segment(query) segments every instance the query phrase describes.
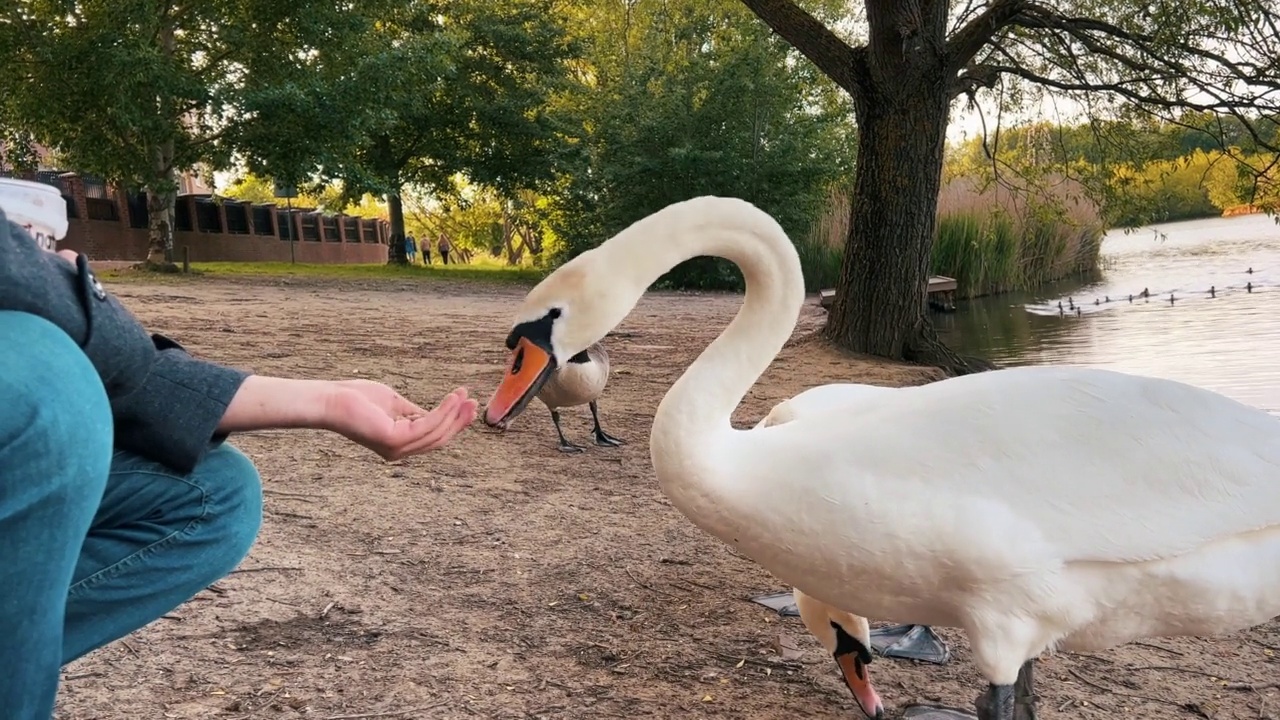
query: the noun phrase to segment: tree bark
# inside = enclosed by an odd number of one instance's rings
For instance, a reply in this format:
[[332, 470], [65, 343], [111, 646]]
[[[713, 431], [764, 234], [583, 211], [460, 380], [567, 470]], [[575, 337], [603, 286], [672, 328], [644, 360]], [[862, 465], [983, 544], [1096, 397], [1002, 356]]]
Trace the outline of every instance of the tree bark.
[[173, 167], [174, 143], [169, 141], [152, 148], [153, 176], [147, 187], [148, 235], [148, 252], [145, 265], [154, 269], [173, 269], [173, 244], [176, 219], [177, 176]]
[[851, 210], [850, 235], [847, 239], [840, 280], [826, 330], [831, 340], [852, 350], [902, 360], [923, 313], [941, 172], [941, 147], [945, 132], [945, 108], [939, 117], [936, 93], [923, 92], [896, 99], [895, 106], [885, 107], [873, 102], [858, 118], [859, 135], [857, 164]]
[[[177, 174], [174, 166], [176, 153], [174, 139], [169, 139], [155, 143], [149, 148], [151, 156], [151, 178], [147, 185], [148, 232], [149, 240], [147, 258], [143, 266], [153, 270], [176, 271], [176, 266], [173, 261], [173, 243], [176, 220]], [[164, 55], [171, 58], [176, 51], [176, 32], [173, 24], [166, 16], [156, 38]]]
[[386, 195], [391, 231], [389, 241], [388, 264], [408, 265], [408, 259], [404, 244], [405, 232], [405, 220], [402, 201], [398, 187], [394, 192], [390, 192]]

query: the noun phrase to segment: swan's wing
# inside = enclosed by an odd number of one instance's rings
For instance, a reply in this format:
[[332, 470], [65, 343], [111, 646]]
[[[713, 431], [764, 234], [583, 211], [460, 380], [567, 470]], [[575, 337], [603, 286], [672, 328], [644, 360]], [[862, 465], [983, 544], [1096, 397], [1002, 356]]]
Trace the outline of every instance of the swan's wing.
[[945, 540], [962, 541], [955, 533], [991, 534], [984, 525], [1003, 522], [1064, 560], [1130, 562], [1169, 557], [1230, 536], [1280, 524], [1280, 419], [1203, 389], [1163, 380], [1082, 368], [1020, 368], [968, 376], [866, 397], [854, 412], [842, 413], [838, 423], [829, 412], [802, 417], [735, 446], [736, 462], [761, 490], [783, 455], [793, 504], [826, 503], [851, 508], [895, 501], [936, 509], [938, 515], [973, 512], [968, 531], [962, 523]]

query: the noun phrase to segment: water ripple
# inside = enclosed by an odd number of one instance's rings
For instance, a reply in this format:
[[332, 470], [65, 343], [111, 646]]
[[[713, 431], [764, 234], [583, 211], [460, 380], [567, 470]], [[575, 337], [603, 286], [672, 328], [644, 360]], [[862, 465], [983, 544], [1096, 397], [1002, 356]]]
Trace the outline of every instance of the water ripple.
[[1207, 388], [1280, 415], [1280, 226], [1271, 218], [1257, 215], [1236, 218], [1199, 220], [1110, 234], [1103, 244], [1105, 275], [1095, 283], [1056, 286], [1034, 295], [985, 298], [963, 303], [956, 314], [936, 317], [942, 337], [957, 348], [1009, 365], [1060, 364], [1100, 367], [1172, 379]]

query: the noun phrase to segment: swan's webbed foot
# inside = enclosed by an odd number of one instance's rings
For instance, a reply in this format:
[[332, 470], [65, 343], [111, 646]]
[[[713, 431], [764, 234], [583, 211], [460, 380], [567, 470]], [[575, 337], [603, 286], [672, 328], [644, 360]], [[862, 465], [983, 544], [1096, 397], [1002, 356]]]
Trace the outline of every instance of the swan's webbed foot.
[[897, 625], [890, 627], [874, 629], [871, 634], [873, 648], [884, 657], [914, 660], [939, 664], [946, 664], [950, 658], [949, 646], [927, 625]]
[[1034, 659], [1025, 663], [1020, 670], [1017, 680], [1014, 685], [992, 685], [981, 695], [977, 699], [975, 703], [979, 720], [1036, 720], [1034, 686], [1033, 688]]
[[601, 427], [598, 415], [598, 409], [596, 401], [592, 400], [589, 404], [593, 419], [593, 432], [596, 445], [604, 447], [616, 447], [626, 444], [620, 439], [607, 434]]
[[559, 443], [558, 448], [560, 452], [565, 453], [574, 454], [583, 452], [585, 448], [569, 442], [563, 433], [560, 424], [560, 419], [559, 410], [550, 410], [552, 418], [558, 437]]

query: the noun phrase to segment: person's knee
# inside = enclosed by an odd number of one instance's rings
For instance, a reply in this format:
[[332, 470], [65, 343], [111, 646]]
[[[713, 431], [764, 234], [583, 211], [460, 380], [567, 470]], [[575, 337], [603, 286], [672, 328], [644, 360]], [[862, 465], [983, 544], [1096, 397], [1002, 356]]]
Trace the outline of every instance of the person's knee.
[[195, 469], [206, 492], [206, 523], [212, 523], [216, 531], [219, 553], [228, 564], [224, 571], [232, 569], [248, 554], [261, 528], [263, 512], [263, 498], [260, 476], [252, 461], [232, 445], [223, 443], [208, 453]]
[[15, 454], [6, 463], [47, 463], [56, 458], [60, 476], [71, 478], [100, 477], [105, 481], [112, 451], [113, 435], [111, 410], [104, 387], [91, 362], [65, 332], [46, 320], [34, 315], [11, 311], [0, 311], [0, 335], [6, 338], [7, 347], [0, 351], [0, 397], [4, 398], [4, 406], [0, 413], [0, 447]]

